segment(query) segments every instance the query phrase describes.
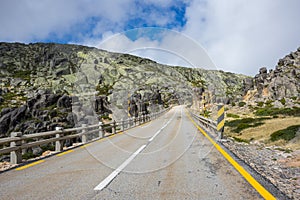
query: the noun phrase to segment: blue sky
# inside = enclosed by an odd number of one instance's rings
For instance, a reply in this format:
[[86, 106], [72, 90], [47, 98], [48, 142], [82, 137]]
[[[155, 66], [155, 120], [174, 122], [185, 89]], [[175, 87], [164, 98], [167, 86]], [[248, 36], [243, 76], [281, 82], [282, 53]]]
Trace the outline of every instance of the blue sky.
[[[185, 0], [181, 1], [173, 0], [113, 0], [0, 0], [0, 41], [13, 42], [49, 42], [81, 44], [116, 51], [123, 51], [126, 46], [130, 46], [147, 49], [146, 51], [136, 50], [133, 54], [148, 57], [162, 63], [173, 65], [189, 65], [179, 59], [174, 59], [177, 56], [188, 60], [198, 56], [190, 54], [203, 54], [197, 60], [205, 60], [205, 56], [209, 56], [217, 69], [251, 75], [257, 74], [259, 68], [263, 66], [274, 68], [279, 58], [297, 49], [300, 45], [300, 27], [297, 22], [300, 17], [300, 0], [254, 0], [250, 1], [232, 0]], [[112, 44], [115, 46], [101, 44], [118, 34], [122, 42]], [[145, 29], [148, 31], [130, 31], [134, 28], [156, 27], [159, 29]], [[203, 68], [208, 63], [198, 61], [195, 65]], [[195, 44], [204, 49], [204, 52], [196, 48]], [[166, 54], [161, 53], [161, 49], [168, 50]], [[190, 51], [195, 48], [199, 50]], [[156, 47], [158, 51], [154, 52]]]

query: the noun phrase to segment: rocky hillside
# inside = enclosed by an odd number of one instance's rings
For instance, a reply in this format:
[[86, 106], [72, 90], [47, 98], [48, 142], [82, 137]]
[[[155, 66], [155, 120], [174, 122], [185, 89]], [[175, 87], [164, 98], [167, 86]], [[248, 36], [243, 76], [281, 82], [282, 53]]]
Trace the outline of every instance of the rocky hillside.
[[41, 43], [30, 44], [12, 43], [0, 43], [0, 82], [1, 86], [0, 93], [0, 137], [6, 136], [12, 131], [21, 131], [27, 134], [40, 131], [52, 130], [56, 126], [66, 127], [79, 125], [83, 123], [93, 123], [100, 119], [112, 117], [116, 120], [130, 116], [134, 116], [155, 111], [164, 106], [179, 103], [187, 103], [192, 104], [192, 100], [201, 100], [203, 92], [209, 93], [209, 102], [229, 102], [242, 99], [244, 85], [243, 80], [250, 77], [219, 71], [209, 71], [200, 69], [166, 66], [147, 59], [125, 54], [112, 53], [94, 48], [76, 45], [49, 44]]
[[126, 54], [113, 53], [93, 48], [83, 46], [46, 43], [25, 44], [17, 43], [0, 43], [0, 137], [6, 136], [12, 131], [21, 131], [26, 134], [43, 131], [52, 130], [57, 126], [70, 127], [93, 123], [99, 120], [112, 118], [116, 120], [130, 116], [135, 116], [156, 111], [171, 104], [192, 104], [199, 108], [204, 98], [207, 104], [217, 102], [228, 104], [244, 101], [251, 106], [262, 102], [273, 103], [275, 107], [285, 106], [294, 107], [299, 100], [300, 83], [299, 78], [300, 48], [279, 61], [275, 69], [267, 72], [266, 68], [261, 68], [259, 74], [253, 78], [228, 72], [162, 65], [150, 60]]
[[281, 59], [279, 61], [274, 70], [272, 69], [268, 72], [266, 68], [262, 67], [257, 75], [252, 79], [248, 79], [244, 84], [248, 90], [244, 100], [250, 101], [254, 101], [258, 102], [260, 101], [264, 102], [269, 100], [274, 101], [274, 106], [279, 107], [283, 106], [287, 106], [291, 107], [296, 105], [293, 102], [300, 98], [300, 48], [298, 48], [297, 51], [293, 52]]

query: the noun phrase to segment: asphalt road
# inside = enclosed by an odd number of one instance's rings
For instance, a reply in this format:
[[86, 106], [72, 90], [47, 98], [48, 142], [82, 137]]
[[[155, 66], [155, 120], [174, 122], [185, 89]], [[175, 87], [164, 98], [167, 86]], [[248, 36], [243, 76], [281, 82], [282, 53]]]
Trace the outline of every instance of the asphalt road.
[[0, 199], [262, 199], [259, 193], [240, 174], [211, 143], [207, 138], [203, 136], [191, 121], [181, 105], [173, 108], [163, 116], [151, 122], [124, 132], [89, 144], [83, 147], [74, 149], [65, 153], [47, 158], [35, 165], [21, 170], [11, 170], [0, 174]]

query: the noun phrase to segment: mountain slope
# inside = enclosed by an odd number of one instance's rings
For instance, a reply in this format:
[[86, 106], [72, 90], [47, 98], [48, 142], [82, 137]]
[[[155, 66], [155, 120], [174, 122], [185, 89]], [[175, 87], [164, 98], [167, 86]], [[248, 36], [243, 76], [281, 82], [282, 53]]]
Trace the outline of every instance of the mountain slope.
[[[0, 43], [0, 82], [1, 86], [0, 95], [0, 123], [1, 121], [0, 132], [2, 136], [13, 130], [28, 133], [45, 130], [49, 130], [56, 126], [72, 126], [84, 123], [92, 123], [113, 112], [113, 118], [117, 120], [129, 116], [136, 116], [142, 112], [152, 112], [170, 104], [179, 103], [192, 104], [192, 100], [201, 102], [203, 92], [208, 94], [208, 103], [217, 102], [228, 102], [241, 100], [244, 93], [243, 89], [245, 85], [242, 81], [250, 77], [219, 71], [211, 71], [200, 69], [177, 67], [162, 65], [150, 60], [126, 54], [113, 53], [89, 47], [74, 45], [36, 43], [32, 44], [10, 43]], [[77, 109], [77, 113], [71, 112]]]

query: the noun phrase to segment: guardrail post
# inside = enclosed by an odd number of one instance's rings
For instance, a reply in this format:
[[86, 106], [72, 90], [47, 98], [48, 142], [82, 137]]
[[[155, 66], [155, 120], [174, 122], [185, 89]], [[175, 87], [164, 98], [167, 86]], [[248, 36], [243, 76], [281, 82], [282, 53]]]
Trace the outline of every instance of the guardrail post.
[[112, 129], [112, 134], [116, 134], [116, 129], [117, 129], [116, 125], [116, 121], [114, 119]]
[[103, 138], [104, 137], [103, 124], [102, 122], [99, 122], [99, 138]]
[[[20, 149], [13, 151], [10, 153], [10, 163], [13, 164], [18, 164], [22, 162], [22, 150]], [[10, 145], [10, 147], [14, 147], [21, 146], [22, 142], [21, 140], [19, 141], [11, 142]], [[20, 132], [12, 132], [11, 135], [11, 137], [22, 137], [22, 133]]]
[[[27, 153], [27, 149], [22, 149], [22, 151], [21, 149], [22, 155], [26, 153]], [[23, 140], [21, 141], [21, 145], [25, 144], [26, 142], [27, 141]]]
[[124, 131], [125, 129], [124, 125], [125, 126], [124, 124], [124, 120], [122, 120], [121, 123], [121, 131]]
[[218, 109], [217, 118], [218, 116], [217, 123], [217, 131], [220, 139], [223, 139], [224, 126], [225, 122], [225, 116], [224, 114], [225, 110], [224, 105], [220, 104], [222, 105], [218, 105]]
[[129, 123], [128, 126], [129, 124], [128, 128], [131, 128], [132, 126], [132, 120], [133, 122], [132, 117], [130, 117], [129, 119]]
[[127, 118], [129, 119], [126, 119], [126, 129], [129, 129], [131, 125], [131, 118]]
[[[63, 149], [63, 141], [59, 140], [55, 142], [55, 151], [58, 152], [62, 151]], [[62, 131], [63, 129], [63, 127], [56, 127], [55, 130], [58, 131]], [[60, 132], [59, 134], [58, 132], [56, 135], [56, 138], [60, 138], [61, 136]]]
[[[85, 128], [84, 130], [83, 128], [82, 133], [81, 139], [83, 144], [87, 142], [87, 135], [85, 133], [87, 132]], [[87, 127], [87, 124], [82, 124], [82, 127]]]

